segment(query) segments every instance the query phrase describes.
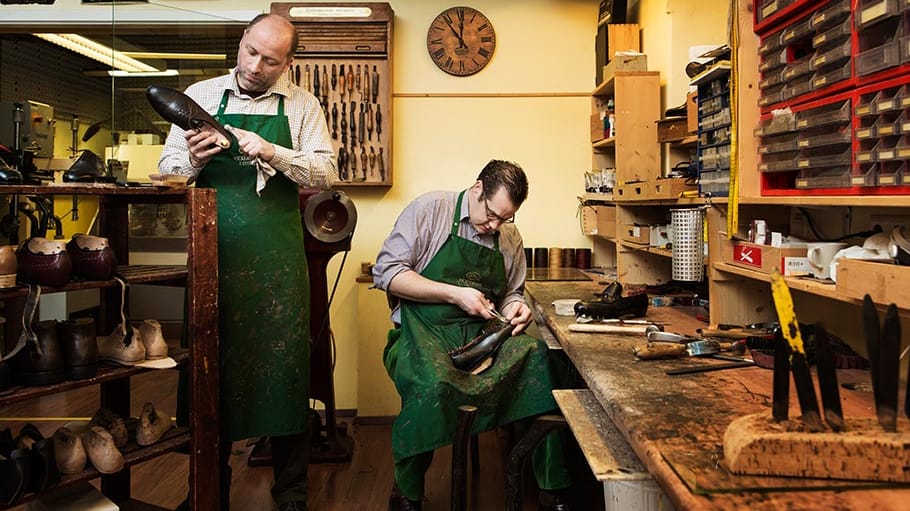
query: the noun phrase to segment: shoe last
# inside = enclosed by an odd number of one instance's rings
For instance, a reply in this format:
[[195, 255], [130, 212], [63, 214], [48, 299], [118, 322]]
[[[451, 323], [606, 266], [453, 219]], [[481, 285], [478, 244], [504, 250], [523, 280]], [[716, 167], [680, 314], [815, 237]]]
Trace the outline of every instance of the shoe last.
[[51, 240], [39, 237], [33, 237], [21, 243], [17, 250], [17, 256], [18, 278], [23, 282], [45, 286], [62, 287], [69, 282], [72, 270], [72, 264], [63, 241], [57, 240]]
[[73, 432], [68, 427], [61, 427], [53, 435], [54, 452], [57, 468], [61, 474], [76, 474], [82, 472], [85, 468], [87, 456], [81, 437]]
[[161, 325], [157, 320], [151, 319], [146, 319], [138, 327], [139, 336], [145, 348], [146, 352], [145, 358], [149, 360], [161, 359], [168, 356], [168, 346], [162, 334]]
[[89, 423], [89, 427], [94, 426], [98, 426], [106, 430], [111, 436], [116, 447], [120, 448], [124, 446], [128, 443], [128, 432], [126, 424], [123, 418], [109, 409], [102, 407], [96, 411]]
[[98, 359], [116, 363], [121, 365], [132, 366], [144, 360], [146, 355], [144, 344], [140, 341], [136, 337], [131, 326], [127, 327], [126, 323], [122, 323], [118, 325], [110, 336], [98, 336], [97, 340], [98, 348]]
[[92, 464], [100, 473], [107, 474], [118, 472], [124, 467], [124, 459], [122, 454], [115, 445], [112, 437], [107, 431], [99, 426], [90, 426], [83, 435], [83, 443], [88, 457]]
[[116, 265], [114, 253], [107, 238], [76, 233], [66, 245], [72, 264], [72, 271], [74, 275], [87, 280], [109, 280], [113, 278], [114, 270]]
[[10, 245], [0, 245], [0, 289], [3, 289], [16, 287], [16, 279], [18, 266], [15, 247]]
[[136, 443], [141, 446], [145, 446], [150, 445], [158, 441], [172, 426], [172, 420], [169, 415], [156, 409], [152, 403], [150, 402], [144, 404], [139, 419], [139, 423], [136, 430]]

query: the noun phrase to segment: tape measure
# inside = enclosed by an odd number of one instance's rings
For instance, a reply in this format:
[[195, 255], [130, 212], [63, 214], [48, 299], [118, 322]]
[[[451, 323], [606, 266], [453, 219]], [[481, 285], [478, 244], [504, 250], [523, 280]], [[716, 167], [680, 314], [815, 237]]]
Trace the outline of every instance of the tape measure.
[[787, 341], [791, 348], [792, 353], [800, 353], [805, 355], [804, 345], [802, 339], [791, 296], [790, 291], [783, 277], [776, 269], [771, 276], [771, 285], [772, 295], [780, 326], [784, 337]]
[[738, 6], [734, 5], [732, 9], [731, 50], [731, 74], [729, 82], [729, 91], [730, 95], [729, 104], [731, 118], [730, 135], [730, 173], [728, 197], [727, 226], [727, 239], [733, 239], [738, 227], [738, 191], [737, 134], [738, 130], [737, 109], [737, 103], [738, 61], [737, 54], [739, 43]]

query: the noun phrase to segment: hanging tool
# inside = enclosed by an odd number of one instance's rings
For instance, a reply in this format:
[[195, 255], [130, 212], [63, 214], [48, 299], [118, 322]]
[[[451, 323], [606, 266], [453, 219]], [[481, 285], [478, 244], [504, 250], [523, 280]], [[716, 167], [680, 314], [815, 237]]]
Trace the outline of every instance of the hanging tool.
[[371, 144], [370, 148], [370, 152], [368, 158], [369, 162], [370, 174], [371, 177], [375, 176], [374, 169], [376, 161], [376, 155], [374, 147]]
[[361, 145], [360, 159], [361, 161], [362, 180], [366, 181], [367, 177], [367, 162], [368, 158], [367, 154], [363, 145]]
[[380, 147], [379, 149], [378, 164], [379, 166], [380, 180], [385, 183], [386, 177], [384, 163], [383, 148], [384, 147]]
[[361, 103], [360, 106], [358, 118], [359, 118], [359, 129], [358, 136], [362, 146], [365, 141], [366, 123], [365, 121], [366, 117], [366, 112], [364, 103]]
[[[336, 71], [337, 71], [335, 62], [333, 63], [331, 69], [331, 86], [333, 91], [336, 90], [336, 85], [338, 80]], [[344, 88], [343, 82], [344, 78], [344, 68], [342, 63], [341, 67], [341, 71], [342, 89]]]
[[304, 73], [304, 86], [307, 91], [312, 92], [311, 76], [309, 64], [306, 63]]
[[375, 65], [373, 65], [372, 70], [372, 80], [371, 87], [372, 97], [372, 101], [375, 105], [377, 103], [379, 86], [379, 75]]
[[350, 109], [349, 113], [350, 117], [349, 123], [350, 129], [350, 135], [351, 145], [353, 149], [357, 144], [357, 140], [356, 136], [357, 132], [356, 123], [356, 104], [354, 101], [350, 101]]
[[878, 313], [871, 298], [867, 293], [864, 297], [863, 308], [863, 322], [870, 365], [874, 397], [876, 405], [876, 414], [883, 429], [890, 432], [896, 431], [896, 420], [899, 383], [900, 345], [901, 329], [896, 304], [888, 305], [883, 324], [879, 326]]
[[366, 116], [367, 124], [368, 140], [372, 141], [372, 134], [374, 126], [374, 116], [372, 106], [372, 104], [368, 102], [365, 102], [367, 106]]
[[356, 84], [355, 88], [359, 91], [361, 91], [361, 83], [362, 85], [361, 78], [361, 65], [357, 63], [357, 66], [355, 74], [355, 80]]
[[352, 100], [354, 99], [353, 95], [354, 85], [355, 80], [353, 72], [353, 65], [349, 65], [347, 75], [347, 87], [350, 99]]
[[380, 110], [380, 105], [376, 103], [376, 115], [375, 113], [376, 124], [375, 128], [377, 136], [377, 142], [382, 141], [380, 136], [382, 131], [382, 116]]
[[334, 140], [338, 138], [337, 130], [338, 124], [338, 114], [337, 103], [333, 102], [331, 114], [332, 124], [332, 132], [331, 136]]
[[348, 155], [345, 147], [341, 146], [339, 149], [338, 158], [337, 162], [338, 172], [340, 180], [345, 181], [347, 180], [346, 171], [347, 161]]
[[843, 431], [845, 427], [841, 406], [833, 351], [830, 345], [828, 334], [821, 325], [815, 325], [815, 358], [825, 420], [834, 431]]
[[314, 65], [313, 86], [313, 93], [317, 98], [317, 99], [321, 96], [320, 92], [320, 79], [319, 64]]
[[370, 82], [368, 65], [364, 65], [363, 83], [363, 87], [361, 95], [361, 100], [366, 102], [370, 102]]
[[322, 93], [323, 103], [327, 105], [328, 99], [329, 88], [328, 73], [328, 64], [322, 66], [322, 82], [323, 86], [322, 89]]
[[773, 271], [771, 278], [772, 296], [783, 336], [788, 342], [791, 349], [791, 363], [793, 375], [802, 414], [802, 420], [810, 431], [817, 432], [824, 429], [821, 419], [814, 387], [811, 376], [798, 323], [795, 314], [791, 295], [782, 275], [777, 271]]
[[342, 102], [341, 105], [340, 123], [341, 131], [341, 143], [346, 146], [347, 142], [347, 124], [346, 103]]
[[295, 64], [295, 68], [294, 81], [295, 85], [300, 86], [301, 79], [301, 75], [300, 68], [299, 64]]

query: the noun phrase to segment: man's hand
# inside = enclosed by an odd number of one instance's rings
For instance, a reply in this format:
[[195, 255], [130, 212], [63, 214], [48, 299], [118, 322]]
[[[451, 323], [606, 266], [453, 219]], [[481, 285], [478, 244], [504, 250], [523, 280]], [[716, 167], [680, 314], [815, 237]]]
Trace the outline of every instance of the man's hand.
[[467, 313], [474, 316], [479, 316], [489, 320], [494, 316], [489, 312], [495, 305], [487, 299], [481, 291], [471, 287], [466, 287], [452, 286], [452, 302], [458, 306]]
[[510, 321], [515, 327], [512, 332], [512, 335], [519, 335], [527, 328], [532, 320], [532, 313], [530, 309], [525, 303], [518, 301], [513, 301], [505, 307], [502, 312]]
[[255, 133], [226, 125], [224, 127], [237, 138], [240, 152], [246, 155], [252, 159], [258, 158], [263, 161], [268, 162], [275, 156], [275, 147], [269, 142], [263, 139]]
[[197, 130], [188, 130], [184, 132], [184, 137], [187, 142], [190, 163], [194, 168], [199, 169], [205, 166], [214, 155], [222, 151], [222, 147], [218, 143], [224, 137], [212, 129], [199, 129]]

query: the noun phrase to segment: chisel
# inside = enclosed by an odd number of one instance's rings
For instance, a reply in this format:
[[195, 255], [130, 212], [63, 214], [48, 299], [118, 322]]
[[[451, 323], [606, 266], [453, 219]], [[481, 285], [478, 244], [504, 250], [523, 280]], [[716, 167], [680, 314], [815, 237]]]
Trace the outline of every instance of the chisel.
[[817, 373], [825, 419], [829, 426], [835, 431], [843, 431], [845, 427], [843, 417], [840, 400], [834, 358], [827, 333], [821, 325], [815, 325], [815, 341]]
[[774, 341], [773, 391], [772, 402], [772, 415], [775, 421], [780, 422], [788, 419], [789, 405], [790, 359], [790, 348], [788, 342], [784, 339], [782, 335], [776, 335]]
[[878, 379], [879, 369], [879, 345], [881, 337], [881, 331], [877, 312], [874, 303], [869, 295], [865, 294], [863, 302], [863, 318], [864, 334], [866, 342], [867, 352], [870, 368], [871, 380], [875, 402], [878, 403], [879, 385]]
[[775, 271], [771, 277], [772, 295], [783, 335], [791, 347], [791, 364], [803, 421], [811, 432], [818, 432], [824, 429], [821, 419], [814, 387], [811, 376], [797, 319], [794, 312], [792, 298], [782, 275]]

